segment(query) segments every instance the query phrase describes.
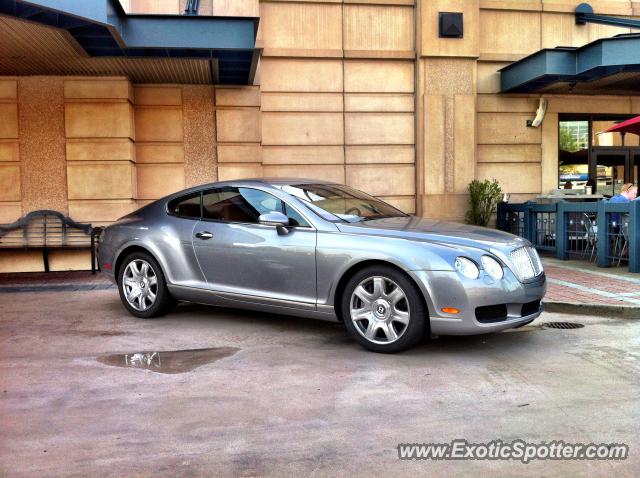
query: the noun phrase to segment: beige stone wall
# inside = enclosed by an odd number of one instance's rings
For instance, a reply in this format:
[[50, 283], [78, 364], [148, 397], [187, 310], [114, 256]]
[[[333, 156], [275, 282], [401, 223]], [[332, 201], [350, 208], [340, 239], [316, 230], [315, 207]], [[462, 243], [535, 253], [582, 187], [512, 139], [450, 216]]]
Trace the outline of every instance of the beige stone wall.
[[558, 187], [558, 119], [560, 113], [583, 113], [640, 114], [640, 98], [613, 96], [545, 96], [549, 102], [548, 110], [541, 128], [528, 128], [525, 121], [532, 119], [539, 102], [539, 96], [516, 96], [478, 95], [478, 141], [477, 178], [498, 179], [504, 190], [512, 194], [515, 201], [529, 200]]
[[176, 86], [151, 86], [146, 85], [134, 87], [135, 147], [136, 153], [137, 199], [143, 204], [185, 188], [185, 167], [183, 105], [182, 87]]
[[[1, 223], [8, 223], [35, 209], [54, 209], [68, 214], [65, 160], [63, 82], [61, 78], [45, 77], [19, 77], [0, 79], [0, 154], [3, 159], [0, 163], [0, 201]], [[0, 251], [0, 271], [13, 270], [40, 270], [42, 266], [41, 255], [34, 252], [12, 253]], [[60, 254], [52, 254], [52, 267], [54, 271]]]
[[299, 176], [328, 179], [343, 182], [384, 198], [407, 212], [415, 212], [415, 127], [414, 104], [414, 2], [410, 0], [333, 2], [320, 1], [310, 2], [264, 1], [260, 4], [261, 19], [259, 37], [264, 49], [260, 70], [262, 155], [262, 173], [267, 176]]
[[[315, 177], [343, 182], [383, 198], [406, 211], [439, 218], [462, 220], [467, 206], [467, 185], [472, 179], [496, 178], [515, 201], [529, 199], [557, 185], [558, 114], [566, 113], [595, 113], [640, 114], [640, 97], [548, 96], [549, 110], [541, 128], [526, 128], [526, 120], [534, 117], [540, 95], [499, 95], [499, 69], [539, 49], [561, 45], [579, 45], [628, 30], [595, 25], [575, 26], [573, 11], [577, 2], [547, 0], [201, 0], [202, 15], [261, 16], [257, 46], [264, 48], [254, 86], [240, 87], [195, 85], [135, 85], [126, 77], [0, 77], [0, 223], [10, 222], [33, 209], [52, 208], [69, 214], [78, 221], [105, 224], [156, 198], [191, 185], [240, 177], [273, 176]], [[182, 13], [184, 0], [122, 0], [130, 13]], [[438, 12], [464, 12], [464, 39], [438, 39]], [[640, 16], [640, 2], [617, 0], [590, 1], [597, 13]], [[0, 252], [0, 270], [40, 270], [40, 257], [29, 253], [9, 256]], [[52, 259], [53, 268], [85, 268], [89, 261], [80, 254], [59, 254]]]
[[[526, 127], [526, 120], [533, 118], [541, 95], [499, 95], [499, 69], [525, 56], [544, 48], [553, 48], [557, 46], [580, 46], [597, 39], [624, 33], [631, 33], [630, 29], [591, 24], [580, 26], [575, 24], [574, 11], [577, 3], [564, 0], [522, 1], [481, 0], [479, 20], [480, 43], [479, 47], [477, 93], [477, 178], [497, 178], [505, 191], [511, 192], [514, 200], [529, 200], [558, 186], [558, 115], [562, 113], [640, 114], [640, 105], [636, 98], [620, 97], [565, 95], [544, 95], [549, 101], [549, 109], [542, 126], [538, 129]], [[589, 2], [597, 13], [609, 15], [639, 15], [638, 2], [618, 0]]]
[[111, 222], [135, 208], [137, 195], [134, 115], [133, 102], [133, 92], [130, 82], [125, 78], [66, 78], [64, 82], [64, 106], [68, 207], [69, 214], [74, 220], [98, 225]]
[[37, 209], [53, 209], [68, 213], [65, 162], [65, 145], [64, 134], [65, 128], [63, 112], [64, 106], [62, 95], [63, 85], [62, 79], [50, 77], [21, 77], [18, 83], [18, 98], [21, 178], [22, 214]]
[[8, 222], [19, 216], [21, 212], [22, 192], [21, 184], [19, 144], [18, 90], [18, 79], [7, 78], [0, 81], [0, 223]]
[[[150, 201], [188, 186], [214, 181], [217, 177], [214, 92], [213, 86], [185, 85], [132, 85], [126, 77], [97, 78], [77, 77], [18, 77], [0, 79], [0, 223], [11, 223], [28, 212], [39, 209], [53, 209], [67, 214], [75, 220], [96, 225], [108, 224]], [[37, 252], [14, 253], [0, 250], [0, 272], [43, 270], [41, 255]], [[87, 269], [90, 263], [86, 252], [53, 252], [51, 256], [51, 270]]]
[[213, 86], [201, 85], [184, 85], [182, 88], [183, 108], [185, 176], [185, 185], [188, 187], [216, 181], [218, 176], [217, 170], [218, 166], [218, 153], [216, 149], [215, 106], [214, 100], [215, 91]]
[[[200, 0], [199, 15], [226, 16], [259, 16], [259, 0]], [[119, 0], [126, 12], [133, 14], [168, 14], [175, 15], [184, 13], [187, 0]]]
[[[562, 113], [613, 113], [640, 114], [638, 98], [544, 95], [549, 101], [549, 110], [542, 126], [538, 129], [526, 127], [526, 120], [534, 118], [540, 95], [500, 95], [499, 69], [541, 49], [559, 46], [579, 46], [599, 38], [631, 32], [627, 29], [590, 24], [581, 27], [575, 24], [574, 10], [578, 3], [560, 0], [433, 0], [420, 2], [418, 112], [418, 194], [422, 196], [418, 203], [423, 215], [461, 220], [467, 207], [466, 186], [471, 179], [498, 179], [504, 190], [511, 193], [514, 201], [530, 199], [557, 186], [558, 162], [558, 115]], [[464, 39], [438, 39], [438, 12], [464, 12]], [[625, 0], [589, 1], [597, 13], [628, 16], [640, 14], [639, 2]]]
[[215, 94], [216, 114], [216, 131], [218, 167], [218, 179], [222, 181], [231, 179], [259, 177], [263, 175], [261, 141], [262, 137], [260, 105], [260, 91], [258, 87], [218, 87]]

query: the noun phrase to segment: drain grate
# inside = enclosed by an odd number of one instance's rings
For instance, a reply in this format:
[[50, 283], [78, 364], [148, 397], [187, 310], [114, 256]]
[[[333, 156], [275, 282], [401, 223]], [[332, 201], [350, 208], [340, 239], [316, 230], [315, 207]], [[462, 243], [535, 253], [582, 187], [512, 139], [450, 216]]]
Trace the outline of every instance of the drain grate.
[[574, 329], [583, 328], [584, 324], [579, 323], [565, 322], [548, 322], [543, 324], [544, 329], [545, 328], [560, 329]]

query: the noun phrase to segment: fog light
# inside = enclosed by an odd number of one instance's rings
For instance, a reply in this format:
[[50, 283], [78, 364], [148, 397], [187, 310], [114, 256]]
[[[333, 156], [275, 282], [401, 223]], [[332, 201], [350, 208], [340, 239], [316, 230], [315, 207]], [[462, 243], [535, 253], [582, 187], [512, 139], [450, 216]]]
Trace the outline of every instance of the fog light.
[[459, 309], [451, 307], [444, 307], [446, 308], [441, 308], [441, 311], [448, 314], [457, 314], [461, 311]]

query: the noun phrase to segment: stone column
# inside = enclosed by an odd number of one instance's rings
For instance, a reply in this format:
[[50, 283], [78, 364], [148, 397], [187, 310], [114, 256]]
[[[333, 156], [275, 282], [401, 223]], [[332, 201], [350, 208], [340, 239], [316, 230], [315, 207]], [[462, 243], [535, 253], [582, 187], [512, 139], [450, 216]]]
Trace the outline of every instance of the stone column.
[[19, 146], [18, 88], [17, 79], [3, 77], [0, 81], [0, 223], [10, 223], [21, 217], [21, 176]]
[[[479, 0], [431, 0], [420, 2], [419, 36], [420, 42], [418, 99], [421, 130], [419, 134], [419, 200], [423, 216], [457, 220], [463, 220], [467, 206], [467, 185], [475, 178], [476, 156], [476, 74], [479, 51]], [[439, 38], [439, 12], [458, 12], [463, 14], [463, 38]]]

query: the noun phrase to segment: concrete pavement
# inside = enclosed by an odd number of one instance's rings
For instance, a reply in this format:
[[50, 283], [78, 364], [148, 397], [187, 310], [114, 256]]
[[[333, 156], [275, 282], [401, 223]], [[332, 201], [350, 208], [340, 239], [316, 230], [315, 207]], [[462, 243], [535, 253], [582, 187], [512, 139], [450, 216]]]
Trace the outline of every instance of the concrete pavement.
[[[421, 476], [637, 476], [640, 470], [639, 406], [640, 380], [640, 322], [546, 313], [533, 324], [513, 331], [474, 337], [442, 337], [406, 353], [391, 356], [368, 353], [354, 343], [339, 324], [183, 304], [165, 319], [139, 320], [125, 314], [115, 289], [82, 291], [0, 293], [0, 474], [4, 476]], [[544, 461], [530, 463], [485, 461], [398, 461], [396, 444], [410, 442], [446, 442], [460, 437], [475, 442], [522, 439], [538, 442], [563, 439], [568, 442], [623, 442], [632, 446], [627, 461]], [[174, 373], [160, 373], [140, 367], [146, 356], [131, 356], [136, 352], [172, 351], [214, 348], [205, 355], [160, 356], [161, 367], [169, 367]], [[542, 322], [559, 320], [578, 321], [586, 326], [576, 330], [556, 330], [540, 327]], [[129, 365], [104, 357], [127, 353]]]

